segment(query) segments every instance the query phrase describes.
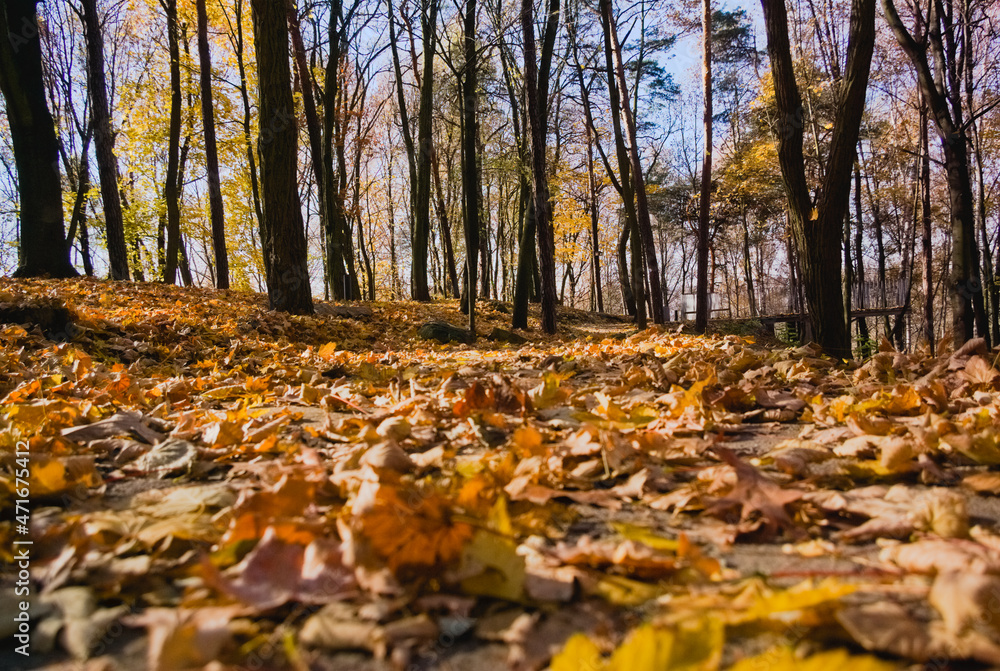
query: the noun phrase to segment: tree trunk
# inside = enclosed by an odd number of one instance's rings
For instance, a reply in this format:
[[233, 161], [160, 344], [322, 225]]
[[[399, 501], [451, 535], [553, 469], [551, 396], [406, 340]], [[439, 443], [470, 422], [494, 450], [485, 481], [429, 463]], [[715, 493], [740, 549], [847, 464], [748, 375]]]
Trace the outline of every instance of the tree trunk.
[[[436, 33], [439, 0], [421, 0], [421, 16], [423, 55], [423, 72], [420, 83], [420, 102], [417, 125], [416, 162], [417, 182], [414, 205], [414, 218], [412, 272], [414, 299], [420, 301], [430, 301], [427, 279], [427, 263], [430, 232], [430, 208], [433, 93], [434, 58], [437, 44]], [[478, 232], [473, 236], [478, 238]]]
[[[638, 227], [634, 186], [631, 174], [632, 166], [621, 123], [621, 115], [613, 112], [612, 117], [617, 159], [620, 177], [620, 190], [625, 216], [625, 223], [628, 233], [622, 235], [632, 239], [628, 246], [634, 255], [637, 249]], [[602, 0], [600, 4], [604, 41], [605, 60], [609, 98], [612, 110], [622, 110], [622, 96], [624, 92], [620, 91], [615, 75], [614, 44], [611, 38], [611, 5], [607, 0]], [[639, 329], [646, 329], [646, 301], [644, 293], [644, 283], [632, 276], [630, 291], [633, 297], [634, 315]], [[633, 273], [637, 266], [636, 259], [632, 259], [631, 264]], [[626, 291], [623, 285], [623, 296]], [[622, 274], [623, 279], [628, 275]]]
[[[958, 67], [954, 62], [948, 63], [947, 56], [954, 55], [954, 49], [946, 49], [942, 40], [954, 41], [954, 32], [948, 15], [942, 15], [934, 3], [927, 18], [927, 35], [919, 44], [904, 25], [892, 0], [882, 0], [885, 17], [898, 42], [916, 70], [919, 88], [929, 113], [934, 117], [935, 125], [943, 147], [951, 213], [952, 252], [949, 285], [952, 309], [952, 331], [956, 349], [974, 336], [976, 319], [974, 301], [977, 293], [980, 307], [982, 299], [978, 274], [972, 189], [967, 150], [967, 132], [962, 117], [960, 91], [945, 88], [945, 69]], [[937, 72], [932, 73], [927, 56], [930, 49]], [[918, 25], [918, 32], [923, 33], [923, 26]]]
[[[411, 132], [409, 115], [406, 106], [401, 65], [398, 50], [395, 17], [392, 0], [388, 0], [390, 47], [395, 78], [395, 86], [397, 106], [400, 118], [401, 133], [406, 154], [409, 174], [409, 217], [410, 223], [411, 245], [414, 237], [414, 218], [417, 207], [417, 185], [418, 181], [417, 170], [416, 150]], [[414, 275], [411, 268], [411, 294], [413, 294], [413, 281]]]
[[196, 0], [198, 23], [198, 48], [199, 54], [201, 102], [205, 148], [211, 227], [216, 269], [216, 288], [229, 289], [229, 269], [222, 194], [221, 188], [214, 116], [213, 96], [211, 79], [212, 73], [211, 58], [208, 39], [208, 23], [206, 7], [206, 0]]
[[813, 203], [806, 180], [802, 149], [802, 105], [790, 51], [787, 15], [784, 0], [763, 0], [762, 4], [778, 108], [778, 156], [788, 203], [791, 226], [799, 252], [804, 286], [813, 334], [821, 346], [833, 357], [848, 357], [852, 354], [842, 292], [839, 248], [844, 217], [848, 207], [851, 175], [865, 100], [873, 50], [875, 0], [852, 0], [846, 74], [840, 83], [833, 130], [825, 174], [817, 202]]
[[269, 257], [267, 279], [270, 308], [288, 312], [310, 314], [313, 310], [307, 262], [306, 244], [297, 185], [297, 132], [290, 81], [287, 22], [283, 0], [252, 0], [253, 20], [259, 81], [260, 123], [258, 150], [260, 156], [264, 219], [263, 251]]
[[[508, 96], [513, 112], [512, 116], [517, 142], [518, 156], [523, 169], [519, 183], [522, 205], [520, 210], [523, 215], [521, 222], [512, 316], [512, 328], [527, 328], [528, 302], [538, 299], [541, 287], [541, 278], [536, 244], [537, 236], [536, 216], [533, 194], [526, 175], [530, 162], [530, 144], [524, 135], [530, 135], [526, 111], [522, 109], [520, 115], [512, 81], [510, 57], [505, 44], [501, 39], [501, 53]], [[548, 129], [548, 95], [551, 66], [560, 13], [558, 0], [549, 0], [540, 57], [537, 68], [539, 116], [539, 122], [543, 128]], [[520, 130], [518, 120], [521, 119]]]
[[[317, 189], [321, 230], [325, 233], [328, 229], [326, 218], [327, 214], [325, 189], [327, 185], [323, 173], [324, 162], [323, 155], [323, 132], [316, 105], [316, 98], [313, 86], [313, 79], [301, 34], [300, 22], [295, 0], [286, 0], [286, 8], [292, 51], [301, 89], [307, 132], [309, 140], [310, 158]], [[327, 272], [327, 292], [330, 288], [329, 275]], [[325, 255], [324, 260], [328, 264], [330, 259]]]
[[[613, 73], [617, 77], [620, 96], [620, 106], [613, 106], [613, 110], [620, 109], [624, 117], [628, 136], [627, 156], [630, 161], [634, 193], [638, 241], [643, 252], [649, 287], [653, 321], [658, 324], [664, 323], [664, 303], [659, 276], [658, 263], [648, 207], [645, 179], [638, 152], [638, 140], [636, 126], [631, 108], [627, 103], [629, 96], [621, 47], [618, 39], [616, 24], [610, 0], [601, 0], [600, 3], [605, 37], [606, 51], [610, 51], [614, 59], [613, 70], [609, 63], [609, 80]], [[645, 324], [644, 310], [639, 310], [643, 325]], [[617, 118], [617, 113], [612, 115]]]
[[48, 276], [55, 277], [70, 277], [78, 275], [69, 260], [69, 246], [65, 236], [59, 163], [59, 146], [52, 117], [48, 109], [42, 67], [41, 49], [34, 0], [7, 0], [0, 9], [0, 34], [9, 37], [0, 41], [0, 85], [5, 101], [17, 172], [20, 203], [19, 232], [19, 265], [13, 276], [20, 277]]
[[441, 232], [441, 236], [444, 249], [445, 263], [448, 280], [447, 288], [451, 291], [453, 296], [458, 297], [461, 292], [457, 272], [455, 256], [451, 236], [451, 229], [441, 183], [440, 172], [440, 166], [436, 150], [433, 153], [432, 167], [436, 197], [436, 206]]
[[703, 77], [704, 99], [703, 127], [704, 131], [704, 155], [702, 168], [698, 234], [696, 308], [695, 331], [699, 333], [705, 333], [708, 324], [710, 291], [708, 284], [708, 267], [711, 193], [713, 110], [712, 89], [712, 23], [711, 0], [703, 0]]
[[[258, 235], [263, 237], [263, 213], [260, 199], [258, 175], [252, 137], [252, 115], [249, 98], [245, 63], [243, 55], [244, 43], [242, 23], [243, 9], [243, 0], [236, 0], [234, 4], [235, 24], [235, 42], [234, 47], [240, 80], [240, 85], [239, 89], [243, 106], [243, 113], [242, 125], [248, 165], [252, 199], [258, 228]], [[266, 256], [262, 256], [266, 274]]]
[[[858, 285], [863, 286], [865, 282], [865, 273], [863, 253], [863, 221], [862, 217], [861, 180], [860, 165], [856, 163], [854, 176], [855, 186], [854, 192], [856, 219], [855, 240], [856, 276]], [[863, 359], [870, 355], [869, 344], [871, 339], [868, 326], [867, 318], [859, 316], [858, 321], [859, 337], [862, 343], [860, 355]], [[871, 307], [862, 304], [860, 308]]]
[[592, 282], [596, 296], [596, 308], [598, 312], [603, 313], [604, 309], [603, 292], [601, 276], [599, 228], [599, 206], [596, 177], [594, 167], [593, 142], [595, 133], [589, 122], [586, 127], [587, 135], [587, 155], [589, 203], [591, 231]]
[[751, 252], [750, 251], [750, 237], [745, 205], [741, 203], [741, 216], [743, 231], [743, 262], [745, 279], [747, 286], [748, 301], [751, 318], [759, 316], [758, 307], [753, 279]]
[[624, 311], [629, 316], [636, 316], [636, 302], [630, 279], [629, 262], [628, 252], [631, 229], [626, 219], [623, 223], [617, 246], [617, 260], [619, 279]]
[[103, 34], [96, 0], [81, 0], [86, 37], [88, 85], [95, 136], [95, 145], [105, 219], [107, 244], [112, 280], [130, 280], [126, 248], [122, 210], [117, 181], [118, 170], [114, 149], [114, 136], [112, 131], [105, 73]]
[[[462, 309], [468, 313], [468, 329], [472, 339], [476, 339], [475, 315], [481, 234], [480, 208], [481, 192], [478, 165], [478, 63], [476, 43], [477, 0], [468, 0], [466, 4], [463, 29], [464, 63], [461, 80], [461, 95], [460, 108], [462, 115], [461, 132], [462, 150], [461, 157], [463, 210], [466, 250], [465, 275], [465, 287], [462, 298]], [[429, 74], [425, 68], [425, 77]]]
[[[92, 125], [88, 125], [84, 134], [82, 147], [76, 169], [75, 179], [71, 178], [71, 188], [75, 189], [76, 194], [74, 198], [69, 229], [66, 236], [68, 246], [72, 246], [73, 239], [78, 236], [80, 241], [82, 261], [85, 273], [88, 277], [93, 276], [93, 271], [89, 247], [89, 238], [86, 221], [87, 217], [87, 194], [90, 189], [89, 160], [89, 149]], [[71, 175], [71, 165], [66, 161], [67, 174]]]
[[851, 240], [850, 217], [848, 212], [845, 216], [843, 223], [842, 233], [844, 274], [843, 272], [843, 287], [844, 309], [847, 316], [847, 326], [850, 335], [851, 327], [852, 298], [853, 272], [853, 268], [851, 248]]
[[327, 265], [327, 283], [331, 297], [335, 299], [355, 298], [350, 293], [350, 281], [345, 270], [349, 244], [344, 233], [346, 226], [342, 191], [338, 182], [339, 171], [335, 170], [335, 162], [339, 155], [337, 147], [339, 140], [337, 112], [341, 90], [340, 71], [344, 45], [342, 24], [343, 18], [343, 0], [332, 0], [328, 34], [330, 52], [327, 60], [325, 78], [322, 165], [321, 173], [324, 184], [320, 191], [324, 196], [324, 236]]
[[[527, 118], [530, 131], [531, 145], [532, 180], [534, 188], [534, 211], [538, 240], [539, 262], [541, 278], [541, 306], [542, 328], [548, 334], [556, 333], [556, 310], [555, 263], [554, 245], [545, 152], [546, 120], [541, 93], [547, 92], [547, 81], [540, 86], [535, 44], [533, 9], [533, 0], [521, 0], [521, 20], [524, 39], [524, 72], [526, 95]], [[559, 0], [550, 0], [547, 25], [558, 25]]]
[[180, 240], [180, 200], [179, 159], [182, 106], [179, 37], [176, 0], [160, 0], [167, 19], [167, 34], [170, 65], [170, 94], [171, 107], [168, 127], [167, 162], [164, 190], [167, 220], [166, 229], [166, 246], [162, 282], [169, 284], [175, 284]]
[[924, 296], [923, 334], [928, 344], [929, 350], [933, 356], [935, 348], [934, 309], [932, 227], [929, 143], [929, 113], [925, 99], [921, 93], [920, 100], [920, 121], [921, 163], [920, 182], [921, 204], [921, 241], [923, 268], [922, 288]]

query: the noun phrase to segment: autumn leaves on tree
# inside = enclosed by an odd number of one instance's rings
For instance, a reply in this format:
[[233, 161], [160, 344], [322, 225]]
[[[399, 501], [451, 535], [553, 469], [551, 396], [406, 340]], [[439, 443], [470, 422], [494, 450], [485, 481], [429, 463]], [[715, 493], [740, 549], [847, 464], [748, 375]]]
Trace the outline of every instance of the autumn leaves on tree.
[[[58, 6], [15, 0], [2, 4], [9, 38], [0, 51], [10, 141], [8, 254], [18, 254], [18, 274], [60, 276], [81, 270], [121, 280], [150, 278], [268, 291], [274, 306], [303, 312], [314, 292], [333, 300], [459, 298], [474, 336], [478, 300], [510, 300], [511, 326], [527, 329], [530, 304], [537, 303], [544, 331], [555, 331], [557, 304], [630, 314], [639, 328], [693, 316], [701, 333], [712, 315], [809, 318], [809, 335], [838, 357], [869, 353], [880, 332], [901, 347], [941, 337], [946, 324], [957, 341], [1000, 336], [1000, 290], [993, 277], [998, 248], [990, 223], [990, 151], [996, 121], [989, 25], [976, 1], [961, 11], [935, 3], [883, 1], [884, 23], [867, 0], [843, 8], [761, 3], [767, 53], [752, 47], [753, 16], [700, 1], [676, 12], [652, 3], [511, 2], [442, 4], [439, 0], [334, 0], [306, 5], [290, 0], [143, 0], [123, 6], [100, 0], [70, 0]], [[663, 56], [684, 41], [700, 41], [701, 78], [679, 87]], [[916, 75], [910, 98], [884, 99], [910, 71]], [[942, 145], [923, 147], [919, 118], [933, 124]], [[900, 67], [870, 73], [871, 63], [894, 58]]]

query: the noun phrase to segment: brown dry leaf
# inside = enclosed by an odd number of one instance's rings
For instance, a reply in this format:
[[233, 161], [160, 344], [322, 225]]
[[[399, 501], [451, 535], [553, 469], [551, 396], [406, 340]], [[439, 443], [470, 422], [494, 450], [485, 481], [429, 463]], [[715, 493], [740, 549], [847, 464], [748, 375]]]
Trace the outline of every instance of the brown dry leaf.
[[63, 436], [76, 442], [86, 442], [105, 438], [122, 437], [132, 436], [148, 443], [158, 443], [166, 438], [163, 434], [151, 428], [143, 420], [143, 416], [137, 412], [120, 412], [106, 419], [86, 425], [65, 429], [61, 432]]
[[566, 564], [605, 570], [609, 568], [616, 568], [623, 573], [640, 578], [661, 578], [675, 572], [681, 565], [676, 555], [662, 553], [638, 541], [626, 540], [622, 542], [610, 541], [595, 541], [587, 536], [582, 536], [573, 547], [560, 543], [553, 551], [553, 555]]
[[220, 607], [201, 607], [196, 609], [150, 608], [141, 613], [127, 617], [128, 623], [133, 626], [146, 626], [149, 637], [147, 660], [150, 671], [168, 671], [203, 666], [216, 659], [225, 646], [233, 639], [229, 626], [232, 619], [245, 613], [245, 608], [240, 606], [224, 606]]
[[860, 606], [845, 608], [837, 613], [837, 620], [861, 646], [870, 651], [886, 653], [920, 662], [954, 659], [958, 660], [971, 659], [990, 665], [1000, 664], [1000, 647], [986, 636], [974, 631], [958, 633], [949, 630], [940, 622], [923, 623], [917, 620], [903, 607], [889, 600]]
[[452, 502], [440, 493], [398, 488], [390, 485], [379, 485], [373, 501], [349, 519], [348, 523], [353, 532], [369, 543], [375, 554], [392, 570], [426, 571], [443, 568], [460, 558], [463, 549], [473, 536], [473, 529], [468, 523], [456, 521]]
[[886, 436], [904, 430], [894, 422], [886, 418], [880, 417], [855, 412], [850, 414], [847, 420], [847, 426], [859, 436], [865, 435]]
[[544, 667], [553, 655], [559, 651], [573, 634], [582, 633], [589, 634], [605, 624], [606, 615], [590, 606], [577, 604], [562, 608], [550, 614], [524, 614], [517, 617], [503, 635], [503, 640], [509, 646], [508, 663], [510, 671], [535, 671]]
[[987, 493], [995, 495], [1000, 495], [1000, 472], [995, 472], [991, 471], [972, 474], [967, 476], [962, 480], [962, 484], [976, 492], [981, 493]]
[[805, 401], [790, 393], [778, 390], [771, 390], [763, 388], [756, 388], [753, 393], [758, 405], [763, 408], [786, 409], [797, 413], [806, 407]]
[[726, 515], [729, 510], [735, 507], [740, 507], [740, 522], [747, 522], [755, 513], [759, 513], [767, 537], [775, 537], [781, 528], [795, 535], [802, 535], [803, 531], [796, 526], [784, 507], [797, 501], [802, 497], [802, 492], [783, 488], [769, 479], [752, 466], [739, 458], [729, 449], [716, 446], [715, 453], [735, 470], [737, 482], [728, 495], [711, 503], [705, 510], [706, 514], [719, 515]]
[[207, 425], [204, 429], [202, 439], [205, 443], [214, 448], [231, 446], [240, 444], [243, 440], [243, 430], [239, 422], [235, 421], [221, 420]]
[[890, 488], [875, 486], [845, 492], [823, 491], [807, 493], [804, 498], [828, 512], [870, 518], [857, 526], [839, 533], [835, 537], [842, 540], [860, 541], [876, 538], [906, 538], [917, 532], [931, 532], [947, 538], [961, 538], [968, 535], [969, 521], [965, 498], [957, 492], [944, 488], [925, 489], [903, 485], [896, 485]]
[[973, 573], [957, 572], [940, 573], [935, 579], [928, 600], [939, 612], [948, 631], [954, 634], [960, 634], [969, 628], [973, 628], [996, 641], [1000, 641], [1000, 623], [997, 619], [995, 611], [1000, 597], [1000, 577]]
[[52, 496], [74, 490], [83, 496], [88, 489], [100, 487], [104, 482], [96, 467], [94, 457], [86, 456], [54, 457], [47, 455], [37, 455], [31, 459], [31, 486], [30, 493], [34, 496]]
[[40, 602], [54, 607], [58, 614], [46, 620], [46, 627], [58, 624], [52, 620], [58, 620], [60, 644], [77, 660], [86, 660], [96, 651], [108, 634], [108, 630], [130, 609], [122, 604], [111, 608], [99, 608], [95, 593], [91, 588], [76, 586], [55, 590], [43, 596]]
[[971, 540], [957, 539], [926, 539], [911, 543], [885, 547], [880, 554], [880, 560], [887, 562], [892, 562], [906, 571], [931, 574], [962, 571], [984, 574], [1000, 574], [1000, 553], [980, 543]]
[[342, 563], [340, 543], [332, 539], [316, 538], [307, 544], [283, 540], [274, 528], [268, 528], [256, 546], [240, 563], [221, 573], [205, 558], [202, 562], [202, 577], [206, 584], [259, 612], [268, 610], [292, 601], [311, 604], [326, 603], [352, 595], [356, 589], [355, 574]]
[[369, 466], [375, 470], [382, 469], [403, 473], [414, 470], [416, 466], [414, 462], [400, 447], [394, 440], [385, 440], [369, 448], [359, 459], [359, 466]]
[[982, 356], [977, 355], [969, 358], [964, 367], [959, 372], [959, 377], [976, 385], [988, 386], [996, 388], [996, 384], [1000, 378], [1000, 371], [998, 371]]

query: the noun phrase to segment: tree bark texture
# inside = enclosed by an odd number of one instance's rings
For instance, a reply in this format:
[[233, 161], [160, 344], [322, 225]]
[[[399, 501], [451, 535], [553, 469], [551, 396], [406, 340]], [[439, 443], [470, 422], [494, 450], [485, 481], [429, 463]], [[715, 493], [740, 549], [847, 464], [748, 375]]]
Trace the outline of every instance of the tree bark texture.
[[412, 269], [414, 299], [420, 301], [430, 300], [427, 277], [427, 264], [430, 233], [430, 213], [433, 95], [434, 58], [437, 44], [436, 33], [439, 0], [421, 0], [421, 20], [423, 49], [422, 74], [420, 84], [420, 100], [417, 125], [416, 159], [417, 185], [415, 197]]
[[[897, 11], [893, 0], [882, 0], [885, 17], [899, 44], [915, 68], [920, 92], [934, 121], [943, 148], [951, 214], [952, 257], [949, 284], [952, 312], [952, 333], [956, 349], [974, 336], [976, 319], [974, 301], [977, 296], [981, 305], [982, 293], [977, 264], [978, 252], [975, 236], [975, 222], [971, 175], [969, 167], [967, 130], [962, 117], [962, 107], [957, 82], [952, 82], [949, 90], [946, 69], [958, 66], [947, 61], [947, 53], [954, 53], [954, 49], [945, 49], [943, 40], [954, 40], [954, 35], [943, 29], [937, 3], [933, 3], [927, 19], [927, 37], [918, 42], [905, 26]], [[936, 64], [934, 73], [929, 63], [928, 51]], [[947, 19], [945, 28], [953, 27]]]
[[206, 165], [212, 237], [216, 267], [216, 288], [229, 289], [229, 270], [223, 202], [221, 188], [214, 116], [213, 96], [211, 79], [212, 73], [211, 57], [208, 39], [208, 21], [206, 7], [206, 0], [196, 0], [198, 27], [198, 44], [200, 71], [201, 104], [206, 158]]
[[[472, 340], [476, 337], [475, 309], [477, 278], [477, 260], [480, 244], [480, 222], [479, 211], [481, 198], [478, 159], [478, 94], [476, 30], [477, 8], [476, 0], [467, 0], [464, 21], [464, 75], [462, 83], [462, 96], [463, 100], [462, 149], [463, 198], [466, 251], [466, 272], [467, 288], [465, 308], [468, 314], [468, 329]], [[421, 91], [422, 99], [425, 87], [429, 88], [429, 73], [426, 68]], [[428, 166], [428, 176], [432, 157], [428, 134], [427, 160]], [[425, 148], [421, 139], [421, 162], [423, 164]], [[420, 185], [422, 199], [423, 180]], [[424, 119], [421, 115], [421, 130]], [[427, 196], [429, 200], [429, 182]]]
[[712, 176], [712, 132], [713, 128], [712, 71], [712, 23], [711, 0], [703, 0], [703, 75], [704, 103], [703, 118], [704, 148], [699, 209], [695, 332], [705, 333], [708, 324], [710, 303], [710, 288], [708, 284], [708, 268], [711, 192]]
[[[542, 118], [542, 99], [539, 81], [534, 32], [533, 0], [522, 0], [521, 13], [522, 30], [524, 38], [524, 75], [525, 81], [527, 117], [531, 140], [531, 161], [534, 196], [535, 224], [537, 228], [539, 260], [541, 279], [541, 311], [543, 331], [552, 335], [556, 330], [556, 317], [555, 256], [545, 152], [546, 125]], [[557, 25], [558, 0], [551, 0], [548, 23]]]
[[[652, 230], [644, 175], [638, 151], [638, 139], [635, 121], [631, 108], [627, 103], [629, 95], [621, 46], [617, 33], [617, 27], [610, 0], [601, 0], [600, 4], [606, 35], [606, 41], [610, 40], [612, 53], [614, 57], [614, 73], [618, 81], [621, 101], [620, 107], [615, 107], [613, 116], [617, 117], [618, 108], [622, 112], [628, 134], [628, 156], [630, 161], [634, 191], [637, 227], [644, 258], [650, 295], [651, 310], [654, 323], [660, 324], [664, 323], [664, 304], [659, 275], [658, 262]], [[609, 68], [609, 78], [613, 75]]]
[[[249, 100], [246, 70], [243, 52], [244, 43], [242, 23], [243, 9], [243, 0], [236, 0], [234, 4], [235, 23], [235, 46], [237, 63], [240, 80], [240, 85], [239, 89], [244, 112], [242, 122], [249, 172], [249, 178], [256, 220], [258, 228], [258, 234], [262, 237], [263, 210], [260, 200], [259, 183], [251, 130], [252, 114]], [[266, 257], [262, 257], [265, 267], [266, 277]]]
[[803, 137], [803, 110], [790, 52], [787, 14], [784, 0], [762, 0], [778, 110], [778, 156], [788, 203], [791, 227], [800, 258], [800, 266], [813, 336], [831, 356], [850, 357], [851, 346], [842, 293], [840, 247], [844, 217], [848, 208], [851, 176], [864, 106], [873, 51], [875, 0], [852, 0], [846, 70], [839, 86], [833, 130], [826, 168], [819, 196], [815, 204], [810, 195], [805, 173], [802, 147]]
[[179, 163], [182, 104], [180, 65], [179, 32], [176, 0], [160, 0], [167, 19], [167, 34], [170, 65], [170, 114], [168, 126], [167, 165], [164, 189], [164, 193], [167, 223], [166, 228], [166, 245], [162, 281], [168, 284], [175, 284], [180, 242], [180, 203], [181, 181], [179, 175]]
[[345, 46], [343, 36], [343, 0], [331, 0], [328, 36], [330, 49], [325, 72], [322, 165], [321, 172], [324, 184], [320, 191], [324, 197], [324, 234], [327, 271], [327, 284], [331, 297], [335, 299], [358, 298], [352, 294], [351, 281], [347, 274], [347, 258], [349, 246], [343, 191], [341, 187], [341, 171], [335, 169], [342, 152], [338, 146], [340, 121], [337, 117], [341, 93], [341, 71], [343, 52]]
[[111, 127], [110, 109], [105, 75], [104, 42], [100, 19], [97, 9], [97, 0], [81, 0], [86, 37], [88, 84], [95, 135], [95, 144], [105, 221], [107, 244], [112, 280], [130, 280], [121, 202], [117, 180], [118, 173], [117, 160], [114, 154], [114, 137]]
[[[601, 0], [600, 9], [604, 38], [604, 45], [608, 92], [612, 113], [613, 128], [620, 179], [620, 190], [625, 216], [625, 226], [628, 231], [627, 235], [630, 240], [629, 248], [633, 254], [640, 248], [635, 243], [638, 239], [638, 217], [636, 209], [635, 186], [631, 174], [633, 169], [621, 122], [621, 116], [617, 111], [622, 109], [624, 92], [620, 90], [616, 76], [614, 49], [611, 26], [611, 4], [609, 0]], [[641, 278], [641, 263], [632, 258], [631, 263], [632, 269], [640, 268], [640, 275], [637, 279], [632, 272], [631, 285], [632, 303], [637, 326], [641, 330], [646, 328], [647, 321], [645, 285]]]
[[267, 276], [269, 303], [272, 309], [301, 314], [313, 313], [313, 307], [307, 263], [306, 244], [297, 184], [297, 127], [290, 84], [291, 80], [286, 14], [283, 0], [252, 0], [252, 10], [259, 81], [260, 127], [258, 142], [264, 219], [262, 247], [269, 260]]
[[10, 127], [17, 173], [20, 202], [20, 234], [19, 265], [14, 275], [18, 277], [42, 276], [69, 277], [77, 275], [69, 260], [69, 246], [65, 237], [60, 174], [58, 163], [59, 150], [54, 124], [46, 101], [35, 0], [6, 0], [0, 13], [0, 74], [0, 85], [6, 104], [7, 117]]

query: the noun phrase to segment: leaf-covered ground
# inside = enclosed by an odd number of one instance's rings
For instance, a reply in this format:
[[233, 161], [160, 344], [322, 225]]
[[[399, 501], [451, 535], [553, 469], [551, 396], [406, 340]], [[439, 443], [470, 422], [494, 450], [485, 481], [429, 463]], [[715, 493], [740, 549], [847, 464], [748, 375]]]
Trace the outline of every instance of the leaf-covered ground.
[[[836, 362], [807, 347], [780, 349], [735, 336], [697, 337], [655, 329], [628, 335], [628, 325], [567, 310], [556, 338], [528, 331], [529, 344], [441, 345], [418, 338], [417, 327], [430, 318], [462, 323], [454, 303], [320, 306], [314, 318], [269, 313], [258, 294], [89, 281], [1, 281], [1, 319], [0, 352], [0, 552], [6, 561], [0, 612], [16, 613], [14, 541], [31, 539], [31, 658], [16, 655], [13, 619], [0, 622], [2, 668], [175, 669], [521, 669], [651, 671], [662, 669], [810, 669], [977, 668], [1000, 665], [1000, 455], [997, 353], [978, 340], [935, 357], [884, 350], [864, 362]], [[30, 521], [21, 518], [18, 471], [30, 464]], [[487, 303], [479, 330], [508, 324], [505, 305]], [[29, 463], [17, 458], [18, 441], [28, 441]]]

